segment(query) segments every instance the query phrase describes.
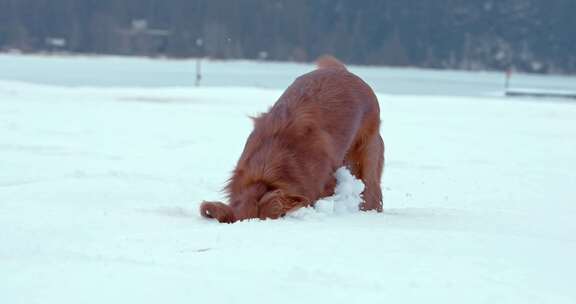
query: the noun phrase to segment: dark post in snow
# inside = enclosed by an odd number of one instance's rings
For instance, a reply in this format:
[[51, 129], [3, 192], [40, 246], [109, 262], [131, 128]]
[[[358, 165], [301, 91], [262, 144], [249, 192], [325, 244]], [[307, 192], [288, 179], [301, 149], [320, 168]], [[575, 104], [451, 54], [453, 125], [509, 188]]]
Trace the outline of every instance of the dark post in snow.
[[199, 86], [202, 77], [201, 72], [201, 59], [202, 58], [198, 57], [196, 63], [196, 79], [195, 86]]
[[[201, 70], [202, 56], [203, 55], [199, 55], [196, 62], [196, 80], [195, 84], [196, 86], [200, 86], [200, 82], [202, 78]], [[196, 44], [199, 49], [201, 49], [203, 45], [203, 40], [202, 38], [198, 38], [196, 41]]]
[[509, 68], [506, 70], [505, 87], [505, 95], [508, 91], [509, 89], [509, 84], [512, 72], [512, 70], [513, 69]]

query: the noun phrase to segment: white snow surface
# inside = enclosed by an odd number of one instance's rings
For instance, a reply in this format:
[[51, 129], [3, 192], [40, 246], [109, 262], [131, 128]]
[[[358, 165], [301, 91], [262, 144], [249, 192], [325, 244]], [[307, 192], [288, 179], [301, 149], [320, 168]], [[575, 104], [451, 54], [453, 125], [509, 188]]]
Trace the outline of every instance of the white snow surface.
[[365, 186], [362, 181], [353, 176], [347, 168], [341, 166], [335, 173], [337, 184], [334, 191], [335, 192], [332, 196], [323, 198], [315, 202], [313, 207], [303, 208], [297, 210], [289, 214], [288, 217], [301, 218], [320, 215], [338, 215], [355, 213], [359, 212], [359, 204], [363, 202], [362, 192], [364, 191]]
[[[575, 275], [576, 271], [576, 103], [490, 96], [408, 95], [378, 94], [382, 115], [382, 133], [386, 146], [386, 162], [382, 184], [385, 213], [357, 212], [349, 207], [358, 202], [362, 185], [344, 169], [337, 173], [341, 186], [332, 197], [322, 200], [315, 209], [304, 209], [277, 221], [252, 220], [228, 225], [201, 218], [197, 210], [201, 200], [224, 200], [221, 190], [243, 148], [253, 124], [247, 116], [264, 111], [281, 95], [283, 89], [242, 86], [184, 87], [114, 86], [67, 86], [26, 83], [5, 73], [0, 79], [0, 301], [4, 303], [348, 303], [576, 303]], [[27, 62], [11, 65], [30, 75], [40, 67]], [[70, 67], [77, 61], [108, 64], [97, 58], [69, 58]], [[417, 80], [419, 70], [402, 71]], [[55, 79], [62, 77], [56, 68], [48, 74]], [[427, 79], [412, 85], [434, 86]], [[287, 68], [285, 78], [299, 76]], [[114, 68], [124, 63], [116, 58]]]

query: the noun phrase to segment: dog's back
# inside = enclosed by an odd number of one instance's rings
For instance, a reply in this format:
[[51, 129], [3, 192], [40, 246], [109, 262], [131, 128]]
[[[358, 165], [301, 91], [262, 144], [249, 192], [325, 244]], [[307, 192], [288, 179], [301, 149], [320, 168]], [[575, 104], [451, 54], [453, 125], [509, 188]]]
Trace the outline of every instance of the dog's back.
[[335, 59], [328, 65], [323, 65], [318, 69], [298, 77], [266, 115], [272, 116], [274, 121], [282, 121], [286, 124], [300, 127], [304, 126], [315, 127], [329, 134], [332, 139], [336, 141], [334, 145], [337, 151], [337, 158], [343, 158], [353, 141], [357, 140], [359, 136], [363, 136], [365, 131], [371, 132], [379, 128], [379, 107], [377, 99], [370, 87], [360, 78], [346, 69], [340, 62]]
[[334, 57], [330, 55], [323, 55], [316, 60], [316, 65], [318, 69], [333, 68], [338, 69], [342, 69], [346, 70], [346, 66], [340, 61]]

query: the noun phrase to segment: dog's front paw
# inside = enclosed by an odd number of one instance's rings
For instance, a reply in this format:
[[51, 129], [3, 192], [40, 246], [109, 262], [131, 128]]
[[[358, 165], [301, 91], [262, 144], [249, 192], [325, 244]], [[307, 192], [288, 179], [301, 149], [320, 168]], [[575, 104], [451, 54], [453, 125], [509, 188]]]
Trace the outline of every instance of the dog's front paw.
[[214, 202], [204, 201], [200, 206], [200, 211], [201, 215], [207, 218], [213, 218], [223, 223], [232, 223], [236, 221], [233, 211], [229, 206], [223, 203], [219, 202]]
[[363, 202], [359, 205], [359, 210], [362, 211], [370, 211], [374, 210], [378, 212], [382, 212], [383, 208], [382, 207], [382, 202], [371, 203]]

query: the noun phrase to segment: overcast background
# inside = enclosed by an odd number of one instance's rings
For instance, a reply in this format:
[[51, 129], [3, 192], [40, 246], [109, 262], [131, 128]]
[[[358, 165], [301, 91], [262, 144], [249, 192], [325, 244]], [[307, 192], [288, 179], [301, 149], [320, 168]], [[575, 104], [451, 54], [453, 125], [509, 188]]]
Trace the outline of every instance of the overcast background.
[[321, 54], [332, 53], [348, 63], [372, 65], [406, 66], [471, 70], [503, 70], [510, 68], [523, 72], [569, 74], [576, 74], [576, 0], [492, 0], [470, 1], [442, 0], [429, 1], [413, 0], [365, 0], [361, 1], [329, 0], [304, 1], [300, 0], [62, 0], [0, 0], [0, 52], [69, 52], [74, 53], [161, 56], [184, 58], [203, 56], [213, 58], [237, 58], [284, 61], [311, 61]]

